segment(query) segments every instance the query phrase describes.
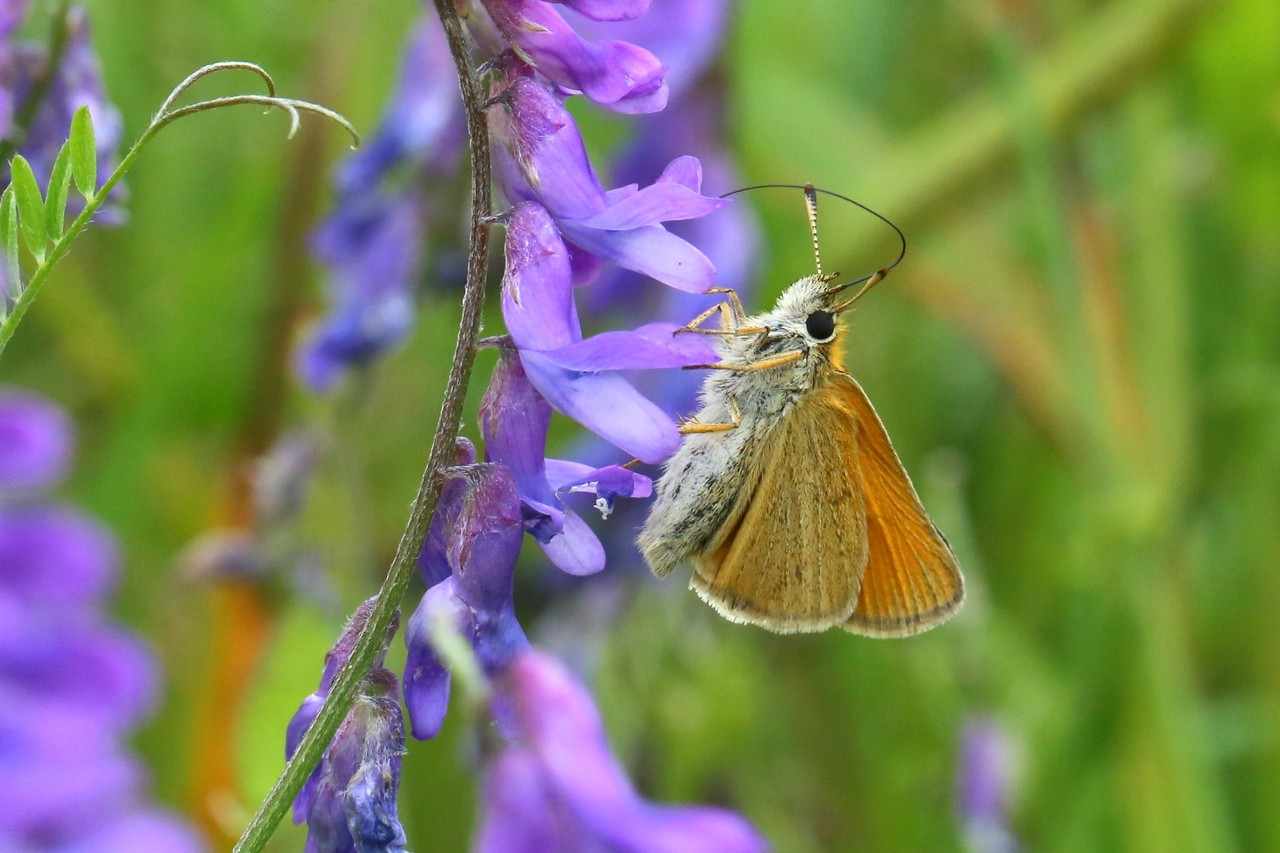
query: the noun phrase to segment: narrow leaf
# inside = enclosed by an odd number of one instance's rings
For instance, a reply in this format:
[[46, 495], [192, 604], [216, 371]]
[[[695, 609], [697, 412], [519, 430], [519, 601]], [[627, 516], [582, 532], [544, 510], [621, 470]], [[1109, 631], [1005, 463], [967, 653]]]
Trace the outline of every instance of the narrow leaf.
[[77, 189], [87, 200], [95, 194], [97, 187], [97, 157], [95, 137], [91, 117], [87, 106], [81, 106], [74, 114], [71, 124], [68, 144], [70, 149], [71, 167]]
[[50, 239], [56, 242], [62, 235], [63, 231], [66, 202], [71, 179], [69, 143], [65, 143], [59, 153], [52, 168], [48, 186], [45, 207], [47, 232]]
[[18, 256], [18, 225], [14, 191], [10, 185], [0, 197], [0, 248], [6, 268], [6, 295], [15, 299], [22, 289]]
[[14, 156], [11, 162], [11, 185], [15, 193], [18, 217], [27, 246], [38, 262], [43, 263], [47, 239], [45, 226], [44, 205], [41, 192], [32, 168], [27, 160], [20, 154]]

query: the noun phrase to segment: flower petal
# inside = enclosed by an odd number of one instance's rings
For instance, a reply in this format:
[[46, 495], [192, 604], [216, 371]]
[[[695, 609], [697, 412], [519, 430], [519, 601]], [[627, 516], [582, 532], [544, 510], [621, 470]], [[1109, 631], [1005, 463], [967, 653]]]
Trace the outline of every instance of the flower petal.
[[553, 83], [571, 91], [581, 91], [590, 98], [617, 111], [630, 113], [659, 111], [666, 105], [668, 91], [663, 79], [666, 69], [649, 51], [632, 44], [617, 41], [591, 42], [581, 38], [557, 11], [539, 0], [487, 0], [486, 5], [495, 22], [523, 56]]
[[118, 557], [116, 545], [107, 531], [80, 513], [57, 507], [34, 507], [0, 511], [0, 592], [12, 596], [28, 608], [54, 607], [65, 613], [79, 607], [90, 607], [100, 602], [113, 586], [118, 573]]
[[612, 465], [601, 468], [594, 468], [585, 464], [567, 460], [547, 459], [546, 466], [548, 479], [557, 492], [565, 491], [594, 493], [611, 501], [615, 497], [646, 498], [652, 494], [652, 479], [619, 465]]
[[666, 413], [645, 398], [620, 376], [611, 373], [599, 374], [571, 371], [560, 368], [540, 353], [525, 351], [519, 355], [531, 382], [551, 405], [626, 452], [646, 462], [659, 463], [679, 447], [680, 437], [676, 424]]
[[48, 488], [62, 477], [70, 460], [72, 439], [69, 419], [58, 407], [43, 397], [17, 390], [7, 389], [0, 391], [0, 493]]
[[562, 531], [545, 542], [538, 541], [548, 559], [559, 569], [570, 575], [583, 576], [596, 573], [604, 568], [606, 556], [603, 546], [588, 524], [567, 507], [564, 511]]
[[309, 335], [296, 355], [297, 370], [312, 390], [327, 391], [349, 366], [365, 363], [397, 343], [412, 326], [414, 315], [412, 292], [421, 258], [422, 209], [418, 203], [407, 195], [396, 197], [374, 192], [348, 200], [314, 233], [313, 252], [326, 264], [334, 303], [328, 318]]
[[515, 479], [505, 466], [495, 463], [485, 463], [454, 470], [452, 477], [465, 479], [466, 486], [460, 510], [449, 531], [447, 552], [452, 569], [455, 594], [476, 612], [498, 611], [511, 608], [514, 566], [523, 540], [523, 522]]
[[704, 293], [715, 284], [716, 275], [714, 267], [706, 256], [691, 244], [669, 232], [660, 225], [649, 225], [626, 231], [604, 231], [592, 228], [570, 220], [559, 222], [563, 237], [590, 253], [630, 270], [644, 274], [677, 289], [693, 293]]
[[703, 176], [703, 170], [700, 160], [696, 157], [688, 155], [683, 155], [672, 160], [663, 170], [656, 182], [669, 182], [681, 185], [695, 192], [700, 193]]
[[649, 11], [650, 0], [548, 0], [548, 2], [563, 3], [583, 15], [597, 21], [614, 21], [631, 20], [645, 15]]
[[506, 109], [490, 110], [490, 125], [497, 137], [505, 141], [525, 181], [538, 200], [559, 217], [585, 217], [602, 210], [606, 204], [605, 192], [595, 173], [576, 123], [559, 98], [538, 81], [527, 77], [517, 77], [503, 92]]
[[661, 222], [700, 218], [729, 204], [731, 200], [705, 197], [681, 183], [659, 180], [592, 216], [578, 221], [584, 226], [612, 231], [630, 229]]
[[[431, 587], [448, 577], [452, 572], [448, 557], [448, 529], [458, 515], [467, 486], [465, 478], [445, 478], [436, 511], [418, 559], [420, 573], [427, 587]], [[476, 452], [471, 440], [460, 436], [455, 443], [454, 466], [464, 466], [474, 464], [476, 460]]]
[[590, 849], [572, 820], [568, 819], [551, 799], [536, 758], [526, 750], [513, 749], [500, 755], [486, 767], [483, 785], [483, 815], [475, 846], [476, 853], [543, 853], [547, 851], [578, 851]]
[[447, 712], [451, 679], [450, 673], [437, 656], [432, 645], [433, 620], [444, 619], [465, 636], [472, 635], [473, 625], [471, 610], [456, 596], [453, 577], [444, 580], [427, 590], [405, 627], [404, 637], [407, 653], [403, 678], [403, 699], [410, 718], [412, 737], [421, 740], [434, 738], [442, 727]]
[[605, 332], [566, 347], [538, 352], [554, 364], [570, 370], [593, 372], [609, 370], [670, 368], [711, 363], [718, 360], [718, 354], [703, 336], [692, 334], [674, 334], [681, 327], [668, 323], [656, 323], [644, 326], [632, 331], [617, 331]]
[[544, 466], [545, 444], [551, 416], [551, 406], [531, 383], [520, 358], [510, 350], [500, 349], [499, 360], [479, 408], [480, 425], [485, 441], [485, 453], [488, 460], [506, 465], [513, 476], [522, 498], [539, 510], [558, 507], [559, 502], [547, 483]]
[[582, 336], [573, 296], [572, 275], [568, 251], [548, 211], [541, 204], [526, 202], [513, 209], [508, 225], [505, 251], [506, 265], [501, 296], [504, 322], [517, 347], [528, 349], [552, 349], [580, 341]]

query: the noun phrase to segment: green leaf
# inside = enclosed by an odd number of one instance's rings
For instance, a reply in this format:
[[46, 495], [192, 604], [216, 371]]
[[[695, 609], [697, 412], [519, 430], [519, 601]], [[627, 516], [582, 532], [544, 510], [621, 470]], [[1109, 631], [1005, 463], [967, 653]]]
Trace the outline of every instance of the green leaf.
[[44, 204], [37, 180], [30, 164], [21, 154], [14, 156], [11, 165], [11, 186], [15, 193], [18, 217], [28, 247], [39, 263], [43, 263], [47, 239], [45, 227]]
[[18, 224], [15, 203], [15, 195], [11, 185], [0, 195], [0, 250], [3, 254], [8, 278], [8, 292], [12, 297], [21, 292], [20, 270], [18, 256]]
[[95, 137], [91, 117], [87, 106], [81, 106], [74, 114], [71, 124], [68, 145], [70, 149], [71, 169], [78, 191], [87, 198], [91, 198], [97, 191], [97, 157]]
[[62, 236], [64, 223], [66, 202], [71, 179], [69, 143], [65, 143], [59, 153], [52, 168], [48, 186], [45, 205], [46, 227], [49, 238], [55, 242]]

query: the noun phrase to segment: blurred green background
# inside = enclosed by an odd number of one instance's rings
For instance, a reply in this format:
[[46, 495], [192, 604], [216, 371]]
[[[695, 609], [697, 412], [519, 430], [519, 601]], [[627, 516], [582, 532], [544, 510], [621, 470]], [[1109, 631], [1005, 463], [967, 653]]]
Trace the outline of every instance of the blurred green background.
[[[734, 149], [748, 181], [809, 181], [865, 200], [906, 229], [912, 246], [905, 262], [858, 310], [848, 364], [873, 398], [936, 521], [954, 544], [971, 586], [967, 608], [948, 626], [908, 641], [870, 641], [841, 633], [786, 638], [723, 622], [675, 581], [646, 585], [606, 631], [594, 685], [615, 745], [648, 797], [732, 804], [757, 823], [780, 851], [965, 849], [953, 799], [961, 726], [974, 716], [994, 716], [1016, 744], [1011, 827], [1031, 850], [1280, 850], [1280, 220], [1280, 6], [1272, 0], [998, 0], [944, 3], [749, 0], [739, 3], [724, 62]], [[453, 296], [430, 293], [413, 340], [336, 401], [318, 401], [282, 383], [283, 316], [319, 307], [317, 270], [305, 259], [305, 233], [327, 203], [328, 168], [345, 150], [341, 131], [313, 119], [288, 143], [283, 118], [247, 110], [197, 116], [162, 134], [129, 177], [129, 225], [90, 232], [59, 269], [7, 351], [0, 380], [34, 387], [68, 406], [80, 428], [79, 462], [66, 494], [113, 525], [128, 556], [117, 612], [154, 642], [168, 678], [164, 703], [137, 743], [154, 769], [156, 796], [234, 837], [281, 767], [284, 724], [318, 680], [322, 658], [347, 614], [385, 572], [426, 454], [458, 311]], [[200, 64], [234, 57], [266, 65], [284, 93], [328, 104], [371, 131], [393, 79], [403, 36], [418, 4], [300, 0], [88, 2], [110, 92], [132, 138], [173, 85]], [[177, 554], [209, 529], [235, 522], [242, 464], [282, 430], [305, 425], [322, 435], [328, 449], [298, 541], [322, 556], [328, 580], [299, 595], [193, 583], [174, 571]], [[464, 850], [473, 827], [475, 777], [469, 725], [456, 708], [439, 742], [410, 744], [400, 807], [413, 850]], [[775, 238], [795, 231], [796, 204], [762, 209], [770, 253], [759, 282], [770, 296], [811, 267], [805, 243]], [[853, 231], [824, 228], [826, 267], [859, 271], [880, 264]], [[301, 850], [302, 831], [283, 826], [270, 849]], [[543, 596], [518, 599], [522, 621], [535, 626]], [[466, 430], [490, 365], [482, 356]], [[209, 95], [235, 91], [234, 83], [209, 82]]]

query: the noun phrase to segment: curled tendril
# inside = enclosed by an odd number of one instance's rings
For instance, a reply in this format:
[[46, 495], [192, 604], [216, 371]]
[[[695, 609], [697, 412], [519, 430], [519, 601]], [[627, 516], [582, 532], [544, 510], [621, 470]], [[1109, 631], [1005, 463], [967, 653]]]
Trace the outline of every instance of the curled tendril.
[[[204, 111], [242, 104], [259, 104], [269, 108], [280, 108], [289, 115], [290, 125], [287, 137], [292, 139], [300, 128], [300, 112], [309, 112], [323, 116], [343, 127], [352, 136], [352, 148], [358, 147], [361, 142], [360, 134], [347, 119], [334, 111], [320, 105], [303, 100], [276, 96], [275, 82], [267, 71], [254, 63], [243, 61], [224, 61], [205, 66], [192, 73], [174, 89], [162, 104], [152, 120], [151, 129], [156, 130], [182, 117]], [[173, 110], [173, 105], [194, 83], [207, 76], [227, 70], [247, 70], [261, 78], [268, 90], [266, 95], [245, 94], [205, 100]]]
[[[360, 135], [346, 118], [327, 108], [307, 101], [277, 96], [274, 81], [264, 69], [253, 63], [242, 61], [224, 61], [205, 66], [192, 73], [171, 92], [140, 137], [121, 159], [113, 172], [86, 201], [81, 212], [53, 243], [46, 255], [37, 265], [26, 285], [21, 285], [19, 274], [13, 272], [9, 274], [18, 293], [8, 314], [0, 313], [0, 355], [4, 350], [19, 324], [46, 281], [52, 268], [69, 250], [71, 243], [87, 225], [151, 139], [164, 127], [180, 118], [196, 113], [241, 104], [255, 104], [284, 110], [290, 117], [289, 138], [293, 138], [299, 129], [301, 112], [310, 112], [327, 118], [344, 128], [351, 135], [353, 148], [360, 146]], [[174, 103], [196, 82], [215, 73], [230, 70], [246, 70], [258, 76], [266, 85], [267, 95], [248, 94], [210, 99], [174, 109]], [[10, 264], [17, 265], [17, 252], [9, 260]]]

